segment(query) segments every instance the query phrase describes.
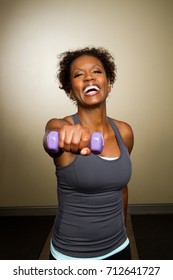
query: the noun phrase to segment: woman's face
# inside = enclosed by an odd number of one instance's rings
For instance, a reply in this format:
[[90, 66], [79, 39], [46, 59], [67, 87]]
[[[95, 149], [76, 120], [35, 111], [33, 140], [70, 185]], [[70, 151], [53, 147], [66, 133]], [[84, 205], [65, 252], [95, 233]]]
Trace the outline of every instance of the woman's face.
[[104, 68], [100, 60], [93, 56], [87, 55], [83, 55], [74, 60], [71, 66], [70, 76], [71, 86], [70, 97], [77, 102], [78, 106], [83, 106], [96, 105], [104, 102], [106, 99], [111, 89], [110, 82], [106, 75]]

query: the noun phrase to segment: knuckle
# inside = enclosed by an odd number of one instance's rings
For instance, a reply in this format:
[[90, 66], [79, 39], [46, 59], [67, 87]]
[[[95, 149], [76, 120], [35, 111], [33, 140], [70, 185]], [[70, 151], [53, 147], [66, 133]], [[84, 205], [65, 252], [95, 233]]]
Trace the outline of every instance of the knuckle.
[[76, 124], [74, 128], [76, 131], [79, 131], [83, 129], [81, 125], [80, 124]]
[[82, 141], [87, 142], [90, 140], [91, 136], [90, 130], [87, 128], [86, 128], [83, 133], [82, 136]]

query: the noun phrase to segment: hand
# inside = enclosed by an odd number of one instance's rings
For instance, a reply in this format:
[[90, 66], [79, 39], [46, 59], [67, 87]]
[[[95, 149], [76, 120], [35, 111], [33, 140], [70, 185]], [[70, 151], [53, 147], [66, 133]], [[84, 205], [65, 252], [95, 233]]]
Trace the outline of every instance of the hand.
[[63, 149], [67, 152], [78, 153], [79, 151], [81, 155], [88, 155], [91, 153], [91, 149], [88, 147], [91, 137], [91, 133], [89, 129], [90, 128], [83, 127], [82, 125], [78, 124], [74, 125], [64, 125], [59, 131], [59, 147]]

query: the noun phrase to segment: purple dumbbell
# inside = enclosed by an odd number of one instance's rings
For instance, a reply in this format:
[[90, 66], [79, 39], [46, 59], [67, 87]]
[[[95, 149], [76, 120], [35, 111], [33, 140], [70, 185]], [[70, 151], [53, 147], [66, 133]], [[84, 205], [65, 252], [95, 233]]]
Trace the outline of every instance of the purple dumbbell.
[[[91, 139], [89, 145], [89, 147], [93, 153], [98, 154], [100, 154], [102, 151], [104, 144], [104, 142], [102, 134], [100, 132], [96, 132], [92, 134]], [[57, 153], [59, 150], [59, 133], [56, 131], [51, 131], [47, 136], [47, 148], [53, 153]]]

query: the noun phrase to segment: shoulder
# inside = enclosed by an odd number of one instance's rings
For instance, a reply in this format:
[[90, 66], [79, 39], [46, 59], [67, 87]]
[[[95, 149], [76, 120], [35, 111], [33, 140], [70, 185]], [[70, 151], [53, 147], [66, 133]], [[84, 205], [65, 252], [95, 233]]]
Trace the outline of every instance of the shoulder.
[[128, 123], [114, 119], [112, 119], [114, 123], [115, 123], [118, 128], [122, 138], [127, 147], [129, 151], [130, 154], [133, 148], [134, 142], [134, 134], [132, 128]]

